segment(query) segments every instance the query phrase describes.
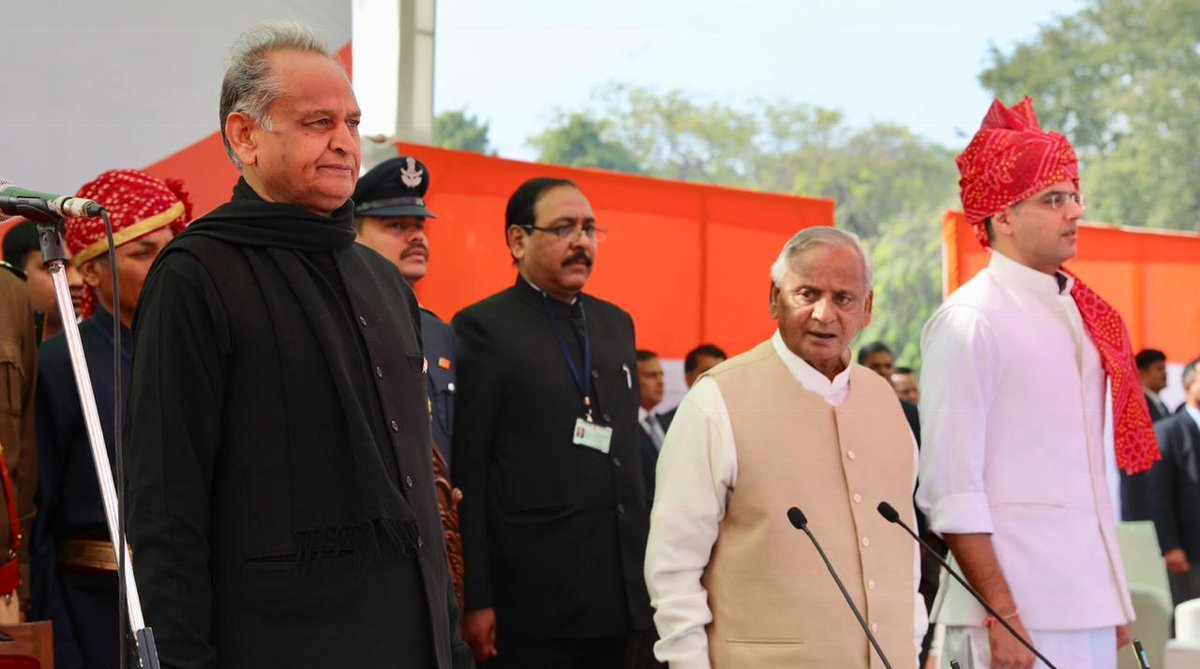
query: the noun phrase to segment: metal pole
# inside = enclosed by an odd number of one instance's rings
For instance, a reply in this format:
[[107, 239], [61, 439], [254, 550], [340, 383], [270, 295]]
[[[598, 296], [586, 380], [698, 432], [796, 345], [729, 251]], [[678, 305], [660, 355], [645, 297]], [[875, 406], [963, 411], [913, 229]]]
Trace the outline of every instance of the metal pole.
[[[118, 501], [112, 472], [90, 377], [65, 273], [65, 254], [61, 235], [62, 223], [61, 219], [53, 222], [39, 221], [39, 234], [44, 258], [52, 279], [59, 313], [67, 343], [90, 444], [110, 536], [113, 540], [115, 558], [120, 533], [118, 519]], [[129, 623], [138, 645], [140, 663], [143, 669], [158, 669], [159, 665], [151, 628], [146, 627], [134, 573], [131, 553], [126, 542], [123, 577], [126, 582], [126, 596]], [[126, 659], [121, 657], [120, 661], [123, 667]]]

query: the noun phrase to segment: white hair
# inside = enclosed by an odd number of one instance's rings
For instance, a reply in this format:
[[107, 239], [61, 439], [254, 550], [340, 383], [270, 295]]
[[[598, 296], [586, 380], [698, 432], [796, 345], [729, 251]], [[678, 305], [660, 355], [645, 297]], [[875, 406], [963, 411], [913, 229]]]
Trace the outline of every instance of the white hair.
[[264, 21], [255, 25], [240, 36], [231, 49], [230, 63], [222, 83], [219, 107], [221, 133], [226, 153], [238, 170], [242, 167], [224, 131], [225, 122], [231, 113], [244, 114], [264, 129], [271, 130], [273, 126], [268, 111], [270, 106], [282, 93], [282, 84], [271, 74], [268, 57], [271, 53], [283, 50], [292, 50], [319, 54], [337, 62], [327, 48], [309, 27], [300, 23], [288, 21]]
[[870, 259], [857, 236], [852, 232], [830, 227], [811, 227], [800, 231], [791, 237], [781, 250], [770, 270], [771, 279], [776, 286], [782, 288], [790, 263], [795, 256], [814, 246], [827, 246], [853, 248], [862, 259], [866, 288], [869, 292], [873, 287], [873, 267]]

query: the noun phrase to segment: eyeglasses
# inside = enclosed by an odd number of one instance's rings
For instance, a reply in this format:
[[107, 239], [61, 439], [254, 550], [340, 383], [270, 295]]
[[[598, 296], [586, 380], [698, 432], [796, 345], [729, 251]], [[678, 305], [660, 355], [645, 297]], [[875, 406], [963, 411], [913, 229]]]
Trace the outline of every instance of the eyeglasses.
[[1044, 194], [1040, 201], [1044, 204], [1048, 205], [1051, 209], [1056, 210], [1060, 209], [1069, 202], [1076, 204], [1082, 207], [1085, 206], [1085, 200], [1082, 194], [1078, 192], [1052, 191]]
[[550, 227], [541, 227], [534, 225], [522, 226], [527, 229], [556, 234], [560, 240], [573, 241], [579, 238], [580, 230], [590, 240], [597, 242], [605, 241], [607, 234], [607, 230], [596, 226], [592, 223], [579, 224], [573, 223]]

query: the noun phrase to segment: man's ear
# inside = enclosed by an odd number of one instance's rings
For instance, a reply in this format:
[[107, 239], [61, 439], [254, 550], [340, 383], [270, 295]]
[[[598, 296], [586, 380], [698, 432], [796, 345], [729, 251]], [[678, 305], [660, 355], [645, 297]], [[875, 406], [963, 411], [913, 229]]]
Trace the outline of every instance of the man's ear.
[[226, 117], [224, 129], [225, 135], [233, 151], [243, 166], [256, 164], [257, 148], [257, 141], [256, 132], [258, 128], [257, 124], [246, 115], [238, 112], [232, 112]]
[[780, 289], [773, 280], [770, 282], [769, 301], [769, 317], [773, 319], [778, 319], [778, 298], [780, 291]]
[[1013, 216], [1014, 210], [1010, 205], [991, 217], [991, 225], [994, 237], [1007, 236], [1013, 235]]
[[92, 259], [82, 264], [78, 269], [84, 284], [93, 288], [99, 285], [100, 281], [100, 274], [101, 270], [107, 271], [106, 267], [100, 269], [98, 259]]
[[529, 235], [526, 230], [518, 226], [514, 225], [507, 228], [506, 232], [508, 245], [512, 256], [515, 261], [520, 261], [525, 257], [529, 240]]
[[866, 328], [870, 324], [872, 316], [873, 302], [873, 298], [874, 294], [872, 289], [866, 297], [865, 306], [865, 317], [862, 328]]

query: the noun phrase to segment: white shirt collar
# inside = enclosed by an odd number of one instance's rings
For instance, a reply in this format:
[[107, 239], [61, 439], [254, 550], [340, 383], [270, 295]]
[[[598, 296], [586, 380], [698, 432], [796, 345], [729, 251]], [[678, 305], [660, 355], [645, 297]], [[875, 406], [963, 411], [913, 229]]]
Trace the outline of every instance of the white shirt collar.
[[[1050, 295], [1069, 295], [1074, 282], [1074, 278], [1060, 272], [1050, 275], [1026, 266], [993, 249], [988, 267], [990, 272], [1006, 285], [1012, 285], [1035, 292]], [[1058, 276], [1062, 276], [1065, 281], [1060, 291]]]
[[817, 395], [823, 399], [828, 400], [839, 394], [844, 395], [848, 387], [850, 375], [850, 354], [848, 350], [843, 355], [843, 359], [846, 364], [846, 368], [831, 380], [789, 349], [783, 340], [780, 332], [777, 329], [771, 340], [777, 354], [782, 360], [794, 379], [808, 391]]
[[646, 418], [650, 415], [650, 412], [643, 408], [639, 404], [638, 411], [638, 419], [639, 423], [644, 423]]

